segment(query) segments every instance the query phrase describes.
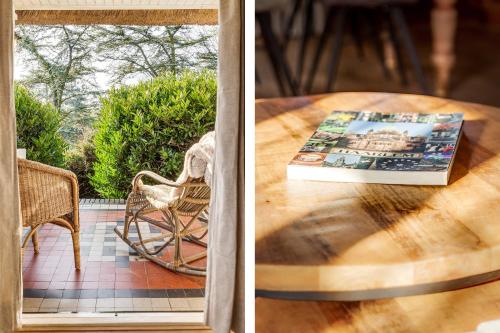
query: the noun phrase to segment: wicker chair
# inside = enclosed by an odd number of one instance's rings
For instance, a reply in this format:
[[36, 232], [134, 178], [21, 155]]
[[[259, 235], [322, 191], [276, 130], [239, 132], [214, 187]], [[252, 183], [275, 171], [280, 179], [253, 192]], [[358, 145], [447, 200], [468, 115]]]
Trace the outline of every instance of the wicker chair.
[[[154, 262], [165, 268], [175, 271], [189, 274], [202, 276], [206, 275], [206, 268], [190, 265], [192, 262], [206, 257], [206, 250], [184, 258], [182, 242], [186, 241], [194, 243], [206, 248], [207, 244], [204, 240], [208, 230], [207, 212], [210, 199], [210, 189], [203, 178], [188, 178], [186, 182], [180, 183], [173, 182], [149, 171], [140, 171], [133, 180], [133, 189], [127, 200], [126, 213], [123, 232], [116, 227], [114, 232], [141, 256]], [[145, 191], [141, 180], [143, 177], [157, 184], [149, 187], [158, 189], [163, 192], [176, 191], [175, 199], [159, 208], [157, 204], [152, 204], [152, 200]], [[139, 224], [140, 221], [149, 223], [161, 229], [161, 234], [145, 239], [142, 234]], [[165, 260], [159, 253], [168, 246], [172, 246], [174, 251], [172, 260]], [[129, 233], [131, 224], [135, 224], [138, 235], [138, 241], [131, 240]], [[154, 242], [162, 245], [155, 246]]]
[[28, 241], [31, 237], [34, 247], [35, 254], [39, 254], [39, 248], [37, 234], [39, 228], [48, 223], [56, 224], [69, 230], [71, 233], [73, 244], [75, 266], [79, 271], [80, 267], [79, 224], [79, 200], [78, 183], [76, 175], [69, 171], [24, 159], [18, 159], [19, 183], [23, 226], [31, 228], [24, 240], [22, 244], [22, 250], [26, 247]]

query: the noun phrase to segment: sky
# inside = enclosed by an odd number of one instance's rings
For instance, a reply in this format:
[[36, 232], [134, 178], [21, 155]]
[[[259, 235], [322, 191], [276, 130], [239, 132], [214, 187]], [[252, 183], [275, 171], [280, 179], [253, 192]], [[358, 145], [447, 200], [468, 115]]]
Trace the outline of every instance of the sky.
[[396, 130], [402, 133], [407, 130], [409, 136], [429, 136], [432, 131], [432, 124], [420, 123], [401, 123], [397, 122], [391, 123], [380, 122], [358, 121], [352, 121], [348, 127], [345, 133], [354, 133], [365, 134], [371, 129], [378, 131], [384, 129], [389, 129]]

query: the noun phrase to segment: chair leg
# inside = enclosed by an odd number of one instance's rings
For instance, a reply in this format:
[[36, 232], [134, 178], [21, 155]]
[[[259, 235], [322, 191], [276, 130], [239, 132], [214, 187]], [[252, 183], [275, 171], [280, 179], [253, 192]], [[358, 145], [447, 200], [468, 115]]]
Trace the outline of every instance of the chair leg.
[[360, 26], [359, 13], [353, 12], [350, 16], [351, 30], [355, 45], [358, 57], [361, 60], [365, 58], [364, 50], [363, 45], [363, 40], [362, 31], [360, 30]]
[[402, 39], [402, 41], [408, 53], [415, 72], [416, 77], [421, 89], [424, 94], [430, 94], [422, 67], [417, 54], [415, 46], [413, 42], [403, 14], [401, 9], [397, 7], [391, 7], [390, 10], [391, 19], [400, 32]]
[[286, 62], [278, 41], [272, 30], [271, 19], [271, 12], [262, 12], [256, 13], [256, 17], [260, 25], [262, 36], [264, 40], [265, 47], [268, 53], [274, 69], [276, 78], [277, 79], [281, 95], [286, 96], [286, 91], [283, 83], [282, 74], [284, 74], [287, 83], [293, 95], [298, 95], [298, 89], [293, 79], [288, 65]]
[[325, 91], [330, 91], [333, 89], [340, 60], [340, 56], [342, 48], [344, 31], [345, 29], [347, 8], [340, 8], [337, 15], [335, 24], [334, 41], [332, 54], [331, 61], [328, 68], [328, 77]]
[[400, 78], [400, 81], [403, 86], [407, 86], [408, 84], [408, 80], [401, 51], [401, 47], [400, 42], [395, 29], [394, 24], [390, 18], [388, 21], [388, 28], [391, 41], [393, 45], [396, 56], [397, 65]]
[[369, 25], [369, 30], [373, 44], [377, 57], [382, 69], [383, 74], [386, 79], [389, 79], [390, 77], [389, 71], [386, 65], [384, 57], [383, 45], [380, 36], [380, 26], [375, 13], [368, 13]]
[[34, 248], [34, 252], [35, 254], [39, 254], [39, 248], [38, 235], [38, 231], [35, 231], [32, 236], [32, 241]]
[[299, 53], [297, 65], [297, 73], [296, 71], [298, 85], [300, 85], [302, 80], [302, 76], [303, 68], [305, 60], [305, 55], [308, 43], [312, 32], [313, 12], [313, 4], [314, 4], [313, 0], [305, 0], [305, 15], [303, 25], [303, 31], [300, 42], [299, 47]]
[[176, 268], [180, 267], [182, 264], [182, 257], [181, 253], [182, 249], [182, 240], [180, 224], [178, 216], [174, 213], [175, 227], [175, 235], [174, 254], [173, 263]]
[[302, 0], [295, 0], [293, 9], [288, 19], [285, 27], [283, 43], [282, 48], [285, 51], [287, 49], [294, 23], [297, 16], [297, 14], [301, 6], [302, 2]]
[[330, 8], [327, 15], [324, 28], [319, 40], [318, 44], [307, 80], [305, 90], [307, 93], [311, 93], [312, 86], [314, 79], [319, 63], [322, 54], [328, 38], [331, 27], [333, 23], [334, 17], [334, 12], [333, 8]]
[[78, 270], [80, 270], [81, 265], [80, 264], [80, 251], [79, 232], [77, 231], [72, 231], [71, 233], [73, 244], [74, 259], [75, 263], [75, 268]]

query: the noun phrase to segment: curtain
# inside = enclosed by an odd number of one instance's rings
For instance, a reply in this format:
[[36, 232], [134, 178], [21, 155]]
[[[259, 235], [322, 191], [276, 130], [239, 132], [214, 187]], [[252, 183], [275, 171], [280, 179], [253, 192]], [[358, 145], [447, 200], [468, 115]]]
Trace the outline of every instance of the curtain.
[[0, 7], [0, 237], [1, 241], [0, 262], [0, 333], [13, 332], [20, 322], [21, 314], [21, 266], [20, 253], [21, 225], [20, 221], [16, 153], [15, 113], [13, 91], [13, 42], [14, 14], [12, 0], [0, 0]]
[[209, 231], [205, 315], [206, 324], [216, 333], [237, 332], [244, 332], [244, 111], [243, 100], [244, 96], [243, 55], [243, 0], [219, 0], [219, 20], [218, 91], [217, 112], [215, 129], [216, 139]]

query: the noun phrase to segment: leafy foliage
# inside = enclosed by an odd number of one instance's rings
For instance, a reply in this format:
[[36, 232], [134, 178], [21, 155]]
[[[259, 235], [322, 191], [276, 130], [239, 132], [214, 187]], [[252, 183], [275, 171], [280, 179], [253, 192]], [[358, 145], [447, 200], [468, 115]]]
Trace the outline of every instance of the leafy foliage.
[[15, 31], [17, 44], [18, 70], [21, 82], [43, 101], [50, 101], [61, 114], [64, 121], [60, 131], [66, 140], [72, 144], [78, 141], [91, 126], [96, 118], [99, 107], [98, 95], [105, 90], [110, 82], [117, 85], [134, 84], [140, 80], [154, 78], [167, 72], [180, 73], [186, 69], [200, 70], [217, 68], [217, 27], [205, 26], [145, 26], [105, 25], [18, 25]]
[[51, 104], [45, 104], [37, 100], [24, 86], [16, 85], [15, 90], [15, 103], [17, 123], [18, 147], [27, 149], [27, 159], [34, 160], [46, 164], [59, 167], [64, 166], [64, 154], [67, 148], [67, 145], [59, 131], [61, 123], [61, 116]]
[[97, 198], [99, 195], [91, 184], [89, 178], [93, 171], [93, 165], [96, 159], [95, 154], [95, 148], [93, 144], [91, 135], [88, 135], [83, 139], [70, 151], [66, 155], [66, 168], [74, 172], [77, 176], [79, 183], [80, 198]]
[[101, 99], [102, 109], [96, 125], [96, 133], [94, 138], [96, 161], [93, 166], [94, 174], [90, 177], [92, 186], [105, 198], [124, 198], [130, 190], [132, 177], [140, 170], [151, 170], [171, 179], [175, 179], [182, 170], [185, 151], [203, 135], [214, 128], [216, 104], [216, 80], [214, 71], [205, 70], [199, 73], [186, 71], [178, 75], [167, 73], [150, 81], [140, 83], [135, 86], [115, 88], [110, 91], [107, 97]]

